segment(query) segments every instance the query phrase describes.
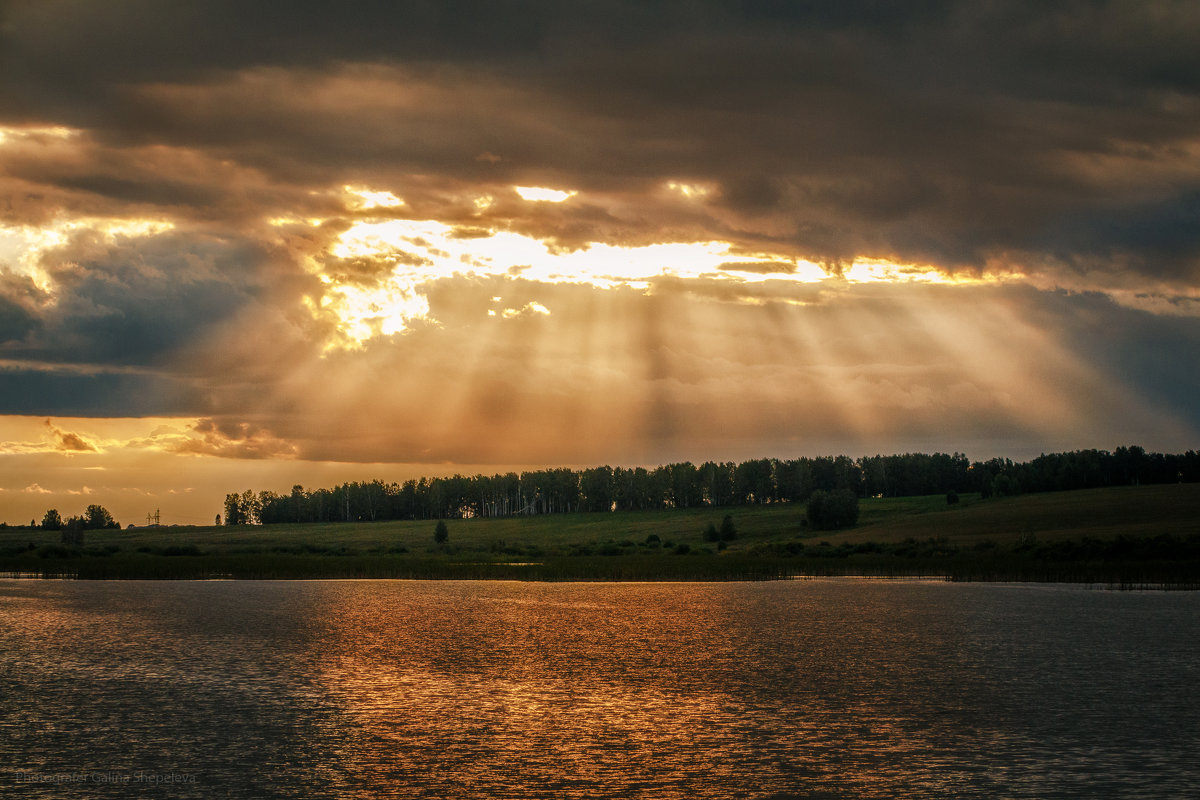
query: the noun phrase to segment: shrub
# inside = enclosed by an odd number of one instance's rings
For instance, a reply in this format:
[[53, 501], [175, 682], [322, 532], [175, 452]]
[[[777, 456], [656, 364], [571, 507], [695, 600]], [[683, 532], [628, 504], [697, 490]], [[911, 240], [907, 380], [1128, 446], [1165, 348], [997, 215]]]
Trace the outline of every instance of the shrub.
[[434, 538], [436, 543], [443, 544], [447, 542], [448, 538], [448, 529], [444, 520], [439, 520], [435, 528]]
[[1004, 474], [996, 476], [991, 485], [991, 496], [1000, 497], [1014, 496], [1020, 493], [1020, 487], [1018, 483], [1009, 476]]
[[724, 515], [719, 532], [719, 537], [721, 541], [730, 541], [736, 538], [737, 534], [736, 528], [730, 515]]
[[859, 513], [858, 498], [852, 492], [843, 489], [832, 492], [821, 490], [816, 491], [811, 495], [806, 508], [806, 515], [811, 528], [815, 530], [836, 530], [853, 526], [857, 521]]
[[71, 517], [62, 527], [60, 536], [61, 544], [66, 547], [81, 548], [84, 546], [84, 531], [86, 527], [82, 518], [78, 517]]

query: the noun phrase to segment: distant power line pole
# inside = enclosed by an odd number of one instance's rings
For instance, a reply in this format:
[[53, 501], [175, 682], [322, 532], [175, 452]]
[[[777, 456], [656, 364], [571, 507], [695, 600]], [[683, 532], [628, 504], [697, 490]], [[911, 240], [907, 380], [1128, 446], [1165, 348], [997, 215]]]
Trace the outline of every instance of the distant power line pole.
[[159, 526], [160, 522], [160, 509], [155, 509], [154, 513], [147, 513], [147, 525]]

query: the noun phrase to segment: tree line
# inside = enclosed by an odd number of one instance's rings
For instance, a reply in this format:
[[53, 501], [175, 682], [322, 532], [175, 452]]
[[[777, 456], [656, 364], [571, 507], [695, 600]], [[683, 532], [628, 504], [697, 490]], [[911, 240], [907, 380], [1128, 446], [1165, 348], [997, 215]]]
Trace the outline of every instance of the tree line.
[[44, 515], [40, 525], [31, 520], [30, 527], [54, 531], [77, 530], [118, 529], [122, 527], [102, 505], [93, 504], [88, 506], [82, 515], [74, 516], [64, 519], [56, 508], [48, 509]]
[[103, 506], [94, 504], [88, 505], [83, 515], [70, 517], [64, 520], [59, 511], [53, 508], [47, 510], [40, 525], [32, 519], [29, 527], [61, 532], [61, 544], [81, 548], [84, 540], [84, 530], [119, 529], [121, 526]]
[[1111, 451], [1083, 450], [1039, 456], [1025, 463], [996, 458], [971, 463], [964, 454], [922, 453], [854, 458], [843, 455], [790, 459], [763, 458], [740, 462], [671, 463], [651, 469], [602, 466], [579, 470], [562, 468], [500, 474], [411, 479], [402, 483], [377, 480], [309, 490], [296, 484], [288, 494], [250, 490], [225, 496], [225, 525], [379, 520], [469, 518], [808, 502], [815, 492], [850, 494], [855, 497], [886, 497], [977, 492], [986, 497], [1123, 485], [1200, 482], [1200, 453], [1193, 451], [1178, 455], [1151, 453], [1136, 445]]

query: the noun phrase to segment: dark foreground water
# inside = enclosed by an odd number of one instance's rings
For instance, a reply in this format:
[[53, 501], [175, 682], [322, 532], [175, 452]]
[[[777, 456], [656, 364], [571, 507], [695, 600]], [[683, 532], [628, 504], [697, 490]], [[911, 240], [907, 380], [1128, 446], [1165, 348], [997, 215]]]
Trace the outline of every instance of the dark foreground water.
[[1063, 587], [840, 580], [753, 584], [541, 584], [470, 582], [0, 582], [0, 796], [40, 797], [149, 795], [179, 797], [679, 798], [848, 797], [1192, 798], [1200, 796], [1200, 593], [1120, 593]]

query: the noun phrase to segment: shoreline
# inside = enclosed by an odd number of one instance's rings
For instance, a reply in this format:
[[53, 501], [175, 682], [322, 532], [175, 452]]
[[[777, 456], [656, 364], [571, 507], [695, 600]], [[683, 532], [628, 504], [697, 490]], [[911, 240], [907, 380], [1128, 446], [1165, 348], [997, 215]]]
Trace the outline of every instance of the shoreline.
[[1151, 565], [1143, 564], [1108, 565], [1098, 570], [1095, 565], [1065, 563], [1026, 565], [1022, 568], [932, 564], [872, 569], [854, 565], [769, 564], [747, 565], [696, 564], [670, 565], [671, 569], [654, 569], [664, 565], [572, 563], [515, 566], [445, 562], [438, 564], [380, 564], [372, 565], [336, 563], [343, 559], [317, 559], [303, 565], [217, 565], [202, 556], [195, 560], [210, 563], [124, 563], [60, 563], [52, 565], [0, 565], [0, 579], [11, 581], [42, 580], [103, 581], [227, 581], [380, 580], [435, 581], [510, 581], [536, 583], [637, 583], [756, 582], [810, 580], [831, 578], [962, 583], [1059, 584], [1126, 590], [1148, 589], [1178, 591], [1200, 591], [1200, 564]]

